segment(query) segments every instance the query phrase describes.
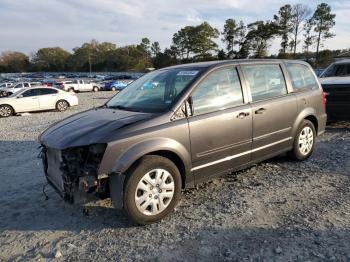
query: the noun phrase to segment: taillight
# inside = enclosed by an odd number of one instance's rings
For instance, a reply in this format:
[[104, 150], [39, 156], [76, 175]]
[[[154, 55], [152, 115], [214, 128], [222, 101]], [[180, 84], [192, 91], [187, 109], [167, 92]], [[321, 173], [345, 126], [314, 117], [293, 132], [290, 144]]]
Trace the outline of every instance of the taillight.
[[327, 99], [327, 95], [329, 95], [329, 93], [325, 92], [323, 92], [323, 102], [325, 110], [326, 110]]

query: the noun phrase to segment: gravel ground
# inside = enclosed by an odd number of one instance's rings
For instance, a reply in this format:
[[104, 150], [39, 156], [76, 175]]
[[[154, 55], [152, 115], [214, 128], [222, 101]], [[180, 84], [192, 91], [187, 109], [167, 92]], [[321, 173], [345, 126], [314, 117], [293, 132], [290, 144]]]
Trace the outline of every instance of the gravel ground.
[[193, 189], [184, 191], [181, 201], [173, 214], [159, 223], [144, 227], [134, 227], [123, 215], [116, 212], [108, 199], [89, 203], [90, 212], [88, 216], [82, 212], [82, 207], [64, 203], [52, 189], [46, 189], [50, 199], [46, 201], [42, 194], [42, 187], [45, 182], [40, 161], [37, 157], [38, 151], [37, 135], [51, 124], [72, 114], [102, 103], [112, 96], [112, 92], [79, 94], [80, 105], [64, 113], [54, 112], [34, 113], [29, 115], [0, 119], [0, 208], [0, 261], [74, 261], [78, 260], [133, 261], [137, 260], [180, 261], [186, 260], [195, 261], [242, 261], [318, 261], [323, 260], [350, 261], [350, 123], [335, 123], [328, 127], [326, 134], [319, 138], [314, 154], [307, 162], [292, 162], [284, 155], [265, 162], [246, 170], [219, 178]]

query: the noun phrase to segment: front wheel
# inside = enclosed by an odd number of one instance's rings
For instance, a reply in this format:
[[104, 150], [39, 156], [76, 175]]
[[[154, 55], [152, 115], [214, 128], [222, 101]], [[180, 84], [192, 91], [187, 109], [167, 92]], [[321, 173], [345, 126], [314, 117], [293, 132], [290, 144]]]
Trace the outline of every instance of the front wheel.
[[114, 87], [111, 88], [112, 91], [116, 91], [116, 88]]
[[131, 220], [138, 224], [149, 224], [159, 221], [172, 212], [180, 198], [181, 192], [181, 176], [177, 167], [173, 162], [166, 158], [159, 156], [148, 155], [142, 158], [137, 165], [133, 167], [127, 175], [124, 193], [124, 209]]
[[93, 92], [98, 92], [99, 90], [100, 89], [96, 86], [94, 87], [93, 88]]
[[293, 158], [297, 160], [304, 160], [310, 157], [314, 149], [315, 142], [316, 136], [316, 131], [314, 126], [312, 122], [308, 120], [303, 120], [303, 121], [299, 127], [295, 137], [292, 151], [290, 152]]

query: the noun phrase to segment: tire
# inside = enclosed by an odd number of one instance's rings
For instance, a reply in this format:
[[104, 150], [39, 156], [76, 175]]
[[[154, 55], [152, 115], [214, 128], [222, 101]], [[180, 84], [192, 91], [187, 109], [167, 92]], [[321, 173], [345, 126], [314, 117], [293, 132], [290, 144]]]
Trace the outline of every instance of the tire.
[[8, 117], [13, 115], [14, 114], [14, 110], [11, 106], [7, 105], [0, 105], [0, 117]]
[[68, 92], [75, 92], [74, 88], [70, 87], [69, 89], [68, 87]]
[[93, 92], [98, 92], [99, 90], [100, 89], [96, 86], [93, 87]]
[[112, 91], [116, 91], [116, 88], [114, 87], [111, 88]]
[[66, 111], [68, 109], [69, 105], [69, 103], [67, 101], [63, 100], [59, 100], [56, 104], [56, 109], [61, 112]]
[[316, 136], [316, 131], [314, 126], [312, 122], [308, 120], [303, 120], [298, 129], [296, 135], [294, 139], [293, 148], [291, 152], [290, 150], [290, 154], [295, 160], [302, 161], [308, 159], [312, 154], [314, 149]]
[[[141, 158], [136, 165], [132, 167], [127, 174], [124, 189], [123, 202], [125, 211], [129, 218], [134, 222], [141, 225], [150, 224], [159, 221], [171, 213], [180, 199], [182, 182], [180, 172], [174, 163], [168, 159], [160, 156], [148, 155]], [[159, 180], [157, 181], [157, 176]]]

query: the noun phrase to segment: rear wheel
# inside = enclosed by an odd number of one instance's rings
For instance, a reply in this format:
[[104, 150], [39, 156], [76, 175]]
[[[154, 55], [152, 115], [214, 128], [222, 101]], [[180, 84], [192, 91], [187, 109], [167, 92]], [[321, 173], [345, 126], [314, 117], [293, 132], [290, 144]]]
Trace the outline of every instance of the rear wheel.
[[116, 88], [114, 87], [111, 88], [112, 91], [116, 91]]
[[14, 111], [12, 107], [8, 105], [0, 105], [0, 117], [8, 117], [14, 114]]
[[142, 158], [139, 162], [128, 174], [125, 185], [124, 196], [124, 208], [128, 216], [137, 224], [148, 224], [156, 222], [160, 220], [172, 212], [180, 198], [181, 192], [181, 176], [178, 169], [174, 163], [168, 159], [160, 156], [154, 156], [150, 155]]
[[66, 111], [68, 109], [69, 105], [67, 101], [63, 100], [59, 100], [56, 104], [56, 109], [61, 112]]
[[290, 152], [293, 158], [297, 160], [304, 160], [310, 157], [313, 151], [315, 143], [316, 135], [316, 131], [314, 126], [312, 122], [308, 120], [303, 120], [303, 121], [299, 127], [294, 140], [293, 150]]

